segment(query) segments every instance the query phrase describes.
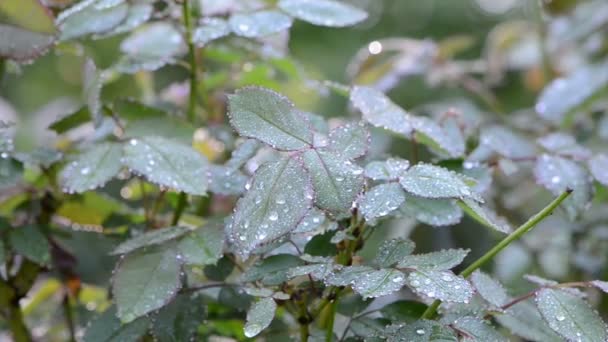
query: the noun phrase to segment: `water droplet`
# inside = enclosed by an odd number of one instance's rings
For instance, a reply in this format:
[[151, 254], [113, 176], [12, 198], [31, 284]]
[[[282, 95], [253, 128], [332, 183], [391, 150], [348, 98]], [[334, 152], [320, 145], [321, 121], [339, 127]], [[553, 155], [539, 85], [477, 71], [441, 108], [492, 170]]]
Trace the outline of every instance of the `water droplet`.
[[135, 140], [134, 138], [129, 141], [130, 145], [135, 146], [139, 143], [138, 142], [136, 138]]
[[90, 169], [89, 167], [86, 167], [82, 168], [80, 172], [82, 175], [86, 175], [90, 173]]
[[423, 329], [418, 329], [415, 331], [417, 335], [423, 335], [425, 334], [425, 330]]
[[564, 321], [565, 320], [565, 316], [561, 315], [557, 315], [556, 318], [556, 320], [560, 321]]
[[268, 219], [271, 221], [277, 221], [278, 219], [278, 214], [275, 212], [271, 212], [269, 215]]

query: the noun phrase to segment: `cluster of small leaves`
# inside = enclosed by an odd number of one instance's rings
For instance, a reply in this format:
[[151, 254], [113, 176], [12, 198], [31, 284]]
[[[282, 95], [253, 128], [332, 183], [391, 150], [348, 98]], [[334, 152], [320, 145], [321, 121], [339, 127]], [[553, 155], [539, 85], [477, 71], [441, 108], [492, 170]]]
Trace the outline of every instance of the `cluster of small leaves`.
[[[91, 285], [104, 300], [84, 331], [84, 341], [131, 341], [151, 337], [163, 341], [180, 341], [225, 335], [240, 339], [278, 335], [293, 339], [299, 329], [301, 339], [370, 341], [508, 341], [514, 336], [533, 341], [607, 341], [608, 331], [589, 294], [608, 292], [606, 281], [558, 282], [526, 275], [531, 291], [511, 295], [495, 277], [481, 271], [457, 272], [471, 251], [459, 247], [414, 254], [416, 243], [405, 237], [381, 239], [370, 253], [363, 248], [389, 223], [444, 227], [475, 222], [497, 236], [521, 237], [500, 214], [513, 210], [501, 185], [522, 183], [524, 190], [570, 195], [561, 205], [566, 220], [584, 223], [596, 192], [605, 192], [608, 186], [608, 152], [580, 137], [571, 124], [578, 114], [599, 105], [608, 83], [607, 61], [592, 61], [546, 84], [534, 106], [536, 125], [502, 119], [491, 121], [471, 102], [450, 106], [435, 104], [409, 111], [384, 94], [401, 78], [422, 73], [429, 84], [472, 82], [468, 70], [453, 70], [460, 63], [434, 42], [406, 41], [389, 64], [390, 75], [379, 75], [375, 85], [358, 82], [364, 62], [350, 64], [353, 85], [324, 84], [347, 98], [352, 117], [330, 121], [296, 107], [290, 99], [271, 88], [278, 88], [272, 75], [249, 86], [244, 70], [214, 75], [203, 97], [197, 89], [196, 48], [218, 55], [214, 45], [229, 42], [252, 53], [260, 64], [290, 75], [295, 63], [285, 56], [285, 47], [270, 52], [296, 19], [326, 27], [348, 27], [364, 21], [369, 14], [355, 6], [336, 0], [227, 1], [224, 7], [209, 1], [191, 2], [138, 0], [83, 0], [62, 11], [56, 17], [37, 0], [0, 3], [0, 56], [16, 61], [28, 61], [52, 49], [120, 35], [120, 57], [103, 71], [87, 58], [82, 69], [82, 107], [55, 120], [48, 128], [65, 140], [65, 146], [47, 147], [28, 153], [15, 150], [10, 125], [0, 125], [0, 214], [9, 218], [0, 222], [0, 311], [10, 317], [14, 339], [29, 338], [19, 323], [20, 302], [33, 288], [39, 273], [51, 270], [61, 281], [64, 310], [69, 311]], [[124, 99], [103, 101], [102, 87], [118, 77], [139, 77], [163, 68], [178, 67], [189, 57], [189, 106], [160, 107], [160, 101]], [[542, 273], [560, 272], [551, 262], [571, 250], [572, 235], [586, 228], [581, 226], [544, 243], [531, 232], [522, 243], [508, 246], [537, 252]], [[593, 280], [608, 258], [604, 255], [597, 267], [584, 262], [607, 248], [605, 229], [595, 228], [594, 233], [577, 241], [584, 253], [577, 254]], [[413, 147], [414, 153], [394, 155], [376, 148], [374, 139], [388, 132], [398, 143]], [[523, 66], [502, 55], [506, 65], [483, 65], [490, 80]], [[236, 52], [219, 63], [224, 67], [247, 59]], [[207, 94], [225, 93], [226, 106], [215, 106]], [[90, 252], [110, 260], [90, 261], [80, 256]], [[489, 42], [487, 55], [507, 54]], [[508, 249], [497, 258], [508, 258], [516, 253]], [[439, 319], [434, 318], [436, 305], [442, 302]], [[541, 225], [538, 234], [553, 235]], [[76, 134], [83, 127], [89, 135]], [[206, 115], [188, 116], [199, 110]]]

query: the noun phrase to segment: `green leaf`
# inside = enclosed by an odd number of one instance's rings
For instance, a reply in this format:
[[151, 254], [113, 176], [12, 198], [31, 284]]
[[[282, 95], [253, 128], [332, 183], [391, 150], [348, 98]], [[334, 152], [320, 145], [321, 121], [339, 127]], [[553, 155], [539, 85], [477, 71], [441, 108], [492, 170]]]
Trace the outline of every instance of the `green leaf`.
[[91, 321], [86, 328], [83, 340], [85, 342], [110, 342], [133, 341], [137, 340], [147, 332], [150, 321], [149, 317], [142, 317], [124, 325], [116, 316], [116, 307], [112, 306]]
[[427, 306], [423, 303], [411, 300], [398, 300], [400, 301], [393, 302], [383, 307], [380, 311], [384, 317], [389, 319], [392, 321], [396, 321], [400, 322], [411, 323], [419, 319], [427, 308]]
[[536, 111], [542, 119], [555, 123], [561, 123], [566, 115], [583, 105], [608, 86], [608, 64], [604, 62], [579, 68], [571, 74], [563, 78], [556, 79], [546, 86], [540, 95], [535, 106]]
[[454, 274], [450, 271], [431, 270], [427, 269], [420, 269], [412, 272], [408, 275], [407, 280], [408, 285], [415, 293], [443, 301], [450, 302], [468, 303], [472, 296], [474, 291], [469, 282], [463, 278]]
[[240, 195], [245, 191], [246, 185], [249, 179], [247, 176], [240, 171], [228, 167], [216, 165], [210, 165], [210, 170], [209, 177], [210, 175], [209, 190], [214, 193], [224, 195]]
[[152, 321], [152, 334], [157, 341], [162, 342], [190, 341], [194, 339], [198, 328], [205, 318], [206, 304], [203, 296], [187, 294], [180, 294], [170, 304], [162, 308], [154, 317]]
[[48, 10], [37, 0], [23, 0], [21, 1], [4, 1], [0, 2], [0, 57], [5, 57], [17, 60], [28, 60], [36, 57], [46, 52], [53, 43], [55, 39], [56, 30], [53, 19]]
[[488, 148], [504, 157], [512, 159], [524, 159], [534, 157], [536, 153], [536, 149], [534, 145], [524, 137], [505, 127], [494, 125], [495, 126], [486, 127], [481, 130], [480, 137], [480, 145]]
[[506, 342], [509, 340], [499, 333], [487, 322], [475, 317], [468, 316], [462, 317], [453, 322], [453, 326], [466, 334], [462, 341], [475, 342], [495, 341], [496, 342]]
[[460, 264], [471, 250], [465, 249], [446, 249], [440, 251], [423, 254], [409, 255], [405, 256], [399, 263], [398, 266], [402, 268], [408, 268], [440, 271], [450, 269]]
[[103, 117], [100, 112], [101, 108], [101, 102], [100, 97], [104, 80], [104, 76], [103, 71], [98, 71], [96, 66], [93, 60], [87, 58], [83, 70], [83, 98], [95, 123], [95, 127], [99, 127], [101, 125]]
[[315, 204], [320, 208], [336, 216], [342, 215], [348, 213], [357, 196], [363, 187], [364, 179], [362, 169], [348, 160], [344, 160], [340, 155], [332, 152], [321, 150], [311, 150], [304, 152], [303, 157], [304, 162], [312, 177], [312, 182], [315, 194]]
[[580, 341], [595, 341], [599, 342], [608, 340], [608, 335], [605, 323], [595, 311], [582, 299], [570, 293], [560, 290], [547, 288], [543, 288], [536, 293], [536, 304], [543, 317], [552, 329], [565, 338], [569, 340]]
[[279, 8], [292, 16], [315, 25], [333, 27], [342, 27], [355, 25], [367, 18], [367, 13], [356, 7], [342, 2], [331, 0], [280, 0], [278, 4]]
[[571, 160], [556, 156], [544, 154], [537, 159], [534, 169], [534, 173], [537, 183], [541, 185], [557, 196], [567, 189], [572, 189], [574, 193], [562, 203], [570, 219], [574, 219], [587, 209], [592, 197], [592, 188], [587, 171], [579, 164]]
[[329, 134], [329, 144], [326, 149], [336, 152], [344, 159], [355, 159], [364, 156], [367, 152], [368, 146], [370, 142], [370, 135], [368, 130], [364, 127], [362, 123], [347, 123], [332, 130]]
[[60, 39], [64, 41], [84, 36], [90, 34], [98, 34], [106, 32], [114, 28], [124, 21], [127, 16], [129, 8], [128, 4], [123, 1], [116, 1], [112, 6], [97, 6], [96, 0], [85, 0], [65, 10], [58, 16], [57, 21], [60, 32]]
[[310, 182], [298, 156], [284, 158], [278, 161], [265, 164], [257, 170], [249, 191], [238, 202], [232, 219], [226, 228], [226, 234], [235, 252], [242, 256], [246, 257], [260, 247], [281, 238], [295, 229], [300, 221], [312, 206], [312, 191]]
[[219, 18], [204, 18], [200, 26], [196, 27], [192, 35], [192, 40], [195, 45], [201, 47], [206, 45], [212, 41], [221, 38], [230, 34], [230, 27], [227, 21], [223, 19]]
[[597, 154], [588, 161], [589, 170], [595, 179], [602, 184], [608, 186], [608, 155], [604, 154]]
[[287, 254], [277, 254], [279, 255], [274, 255], [257, 262], [251, 267], [241, 276], [241, 280], [244, 282], [262, 281], [265, 285], [271, 286], [278, 285], [288, 280], [290, 277], [288, 276], [290, 269], [303, 265], [304, 263], [301, 259], [296, 256]]
[[131, 322], [137, 318], [162, 307], [172, 300], [181, 286], [181, 276], [182, 258], [173, 250], [169, 248], [151, 247], [134, 252], [126, 256], [119, 264], [112, 280], [112, 291], [117, 308], [117, 316], [125, 323]]
[[50, 245], [45, 235], [41, 231], [39, 227], [35, 225], [28, 225], [16, 228], [10, 230], [8, 236], [9, 245], [12, 250], [30, 260], [40, 265], [47, 265], [51, 262]]
[[125, 126], [125, 130], [124, 135], [133, 138], [144, 138], [150, 136], [163, 137], [186, 145], [190, 145], [196, 130], [196, 128], [192, 125], [175, 117], [164, 114], [164, 117], [152, 117], [135, 120], [128, 122]]
[[536, 140], [546, 150], [560, 155], [577, 159], [587, 159], [591, 157], [591, 151], [585, 147], [579, 145], [574, 137], [568, 134], [559, 132], [548, 134]]
[[65, 192], [72, 193], [80, 193], [94, 189], [102, 186], [118, 174], [122, 167], [121, 159], [122, 157], [122, 146], [115, 143], [101, 143], [94, 145], [81, 153], [71, 162], [64, 167], [60, 175], [61, 183]]
[[385, 328], [383, 335], [387, 337], [386, 340], [390, 342], [412, 341], [413, 342], [456, 342], [459, 340], [452, 330], [435, 321], [423, 320], [419, 320], [408, 324], [391, 325]]
[[87, 107], [82, 107], [76, 111], [59, 118], [48, 127], [53, 130], [58, 134], [62, 134], [70, 130], [80, 126], [91, 121], [91, 116], [89, 111]]
[[399, 184], [395, 183], [379, 184], [367, 191], [358, 201], [358, 206], [361, 213], [368, 223], [372, 224], [376, 219], [387, 216], [400, 207], [406, 200], [405, 193]]
[[223, 256], [216, 263], [205, 266], [204, 271], [205, 276], [210, 280], [219, 281], [225, 281], [232, 273], [234, 269], [234, 262], [230, 260], [227, 256]]
[[354, 107], [358, 109], [362, 114], [365, 121], [369, 122], [372, 126], [380, 127], [406, 137], [410, 137], [412, 132], [411, 118], [410, 114], [395, 104], [385, 95], [381, 92], [373, 88], [365, 86], [354, 86], [350, 95], [350, 100]]
[[455, 158], [463, 155], [465, 151], [465, 142], [462, 136], [457, 136], [460, 138], [456, 138], [448, 134], [446, 130], [433, 120], [426, 117], [414, 117], [410, 120], [415, 133], [415, 137], [416, 141], [428, 147], [432, 151], [440, 155], [444, 155]]
[[164, 110], [157, 108], [145, 105], [132, 99], [121, 99], [113, 102], [113, 108], [120, 118], [124, 119], [128, 121], [136, 121], [144, 119], [153, 118], [162, 118], [166, 119], [168, 115]]
[[287, 30], [292, 24], [292, 18], [278, 11], [272, 10], [263, 10], [257, 12], [241, 14], [240, 13], [234, 14], [230, 17], [228, 23], [231, 29], [236, 35], [251, 38], [255, 38], [262, 37], [281, 32]]
[[126, 17], [124, 21], [120, 24], [109, 31], [99, 34], [95, 35], [95, 38], [102, 38], [112, 36], [131, 31], [136, 28], [140, 26], [146, 22], [151, 18], [154, 11], [154, 7], [148, 3], [143, 2], [141, 3], [134, 3], [130, 4], [128, 12]]
[[520, 302], [507, 309], [504, 314], [495, 314], [494, 317], [501, 325], [507, 328], [515, 335], [520, 336], [528, 340], [537, 341], [541, 341], [556, 342], [564, 340], [553, 332], [542, 318], [540, 313], [536, 307], [529, 302]]
[[373, 180], [397, 180], [403, 175], [410, 165], [408, 161], [403, 159], [397, 158], [390, 158], [385, 161], [373, 161], [366, 165], [364, 172], [365, 176]]
[[209, 167], [205, 157], [190, 146], [183, 145], [169, 139], [158, 137], [132, 138], [124, 147], [124, 164], [133, 171], [146, 177], [150, 182], [194, 195], [206, 195], [208, 180], [208, 171]]
[[23, 164], [17, 160], [13, 158], [8, 156], [7, 152], [3, 152], [0, 156], [0, 189], [2, 189], [14, 186], [19, 183], [22, 177], [24, 169]]
[[501, 307], [509, 301], [509, 297], [505, 290], [499, 282], [495, 280], [487, 274], [477, 270], [471, 276], [471, 281], [477, 292], [484, 299], [491, 304], [497, 307]]
[[274, 317], [277, 306], [273, 298], [262, 298], [251, 306], [247, 313], [246, 323], [244, 329], [245, 336], [251, 338], [257, 335], [269, 326]]
[[268, 89], [257, 87], [246, 87], [236, 91], [236, 93], [228, 96], [230, 122], [237, 132], [242, 136], [258, 139], [276, 149], [281, 150], [298, 150], [310, 147], [313, 141], [312, 132], [305, 118], [286, 97]]
[[150, 231], [149, 231], [126, 241], [117, 246], [111, 253], [113, 255], [125, 254], [144, 247], [161, 244], [167, 241], [176, 239], [186, 234], [191, 231], [191, 229], [182, 227], [169, 227]]
[[482, 206], [477, 202], [468, 198], [464, 198], [458, 202], [459, 204], [464, 210], [468, 215], [483, 225], [490, 228], [495, 230], [506, 234], [510, 233], [512, 229], [509, 225], [504, 218], [500, 217], [494, 212], [488, 208], [484, 206]]
[[134, 73], [143, 70], [151, 71], [156, 70], [169, 63], [173, 62], [175, 58], [185, 53], [186, 49], [185, 43], [179, 30], [173, 25], [165, 21], [159, 21], [144, 25], [134, 32], [123, 41], [120, 46], [121, 50], [125, 55], [117, 63], [114, 67], [118, 71], [126, 73]]
[[393, 239], [385, 241], [379, 246], [378, 251], [375, 258], [373, 262], [377, 265], [381, 267], [390, 267], [394, 265], [402, 260], [409, 255], [414, 251], [415, 245], [411, 240], [398, 238], [400, 239]]
[[449, 199], [432, 199], [414, 196], [408, 196], [407, 201], [400, 207], [399, 212], [405, 216], [412, 217], [421, 222], [433, 226], [445, 226], [457, 224], [461, 221], [463, 214], [462, 210], [456, 203], [456, 201]]
[[441, 167], [429, 164], [417, 164], [410, 168], [400, 179], [400, 183], [406, 191], [418, 196], [428, 198], [471, 198], [478, 201], [482, 201], [480, 197], [463, 181], [462, 177], [454, 172]]
[[340, 269], [334, 273], [330, 273], [324, 280], [326, 284], [338, 286], [351, 286], [353, 290], [364, 298], [373, 298], [387, 295], [400, 290], [405, 284], [405, 275], [400, 271], [393, 269], [376, 269], [365, 266], [348, 266]]
[[231, 155], [230, 159], [226, 162], [225, 166], [233, 169], [237, 169], [245, 165], [257, 152], [261, 146], [259, 142], [253, 139], [248, 139], [239, 145], [238, 145]]
[[218, 224], [207, 224], [182, 237], [177, 247], [184, 259], [184, 264], [189, 265], [204, 265], [215, 264], [222, 256], [224, 244], [224, 236], [223, 227]]

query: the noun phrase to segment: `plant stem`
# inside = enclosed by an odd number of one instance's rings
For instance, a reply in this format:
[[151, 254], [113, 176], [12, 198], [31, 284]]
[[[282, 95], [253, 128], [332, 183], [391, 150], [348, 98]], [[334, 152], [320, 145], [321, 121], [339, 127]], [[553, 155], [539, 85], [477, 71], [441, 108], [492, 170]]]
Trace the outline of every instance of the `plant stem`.
[[70, 303], [68, 291], [67, 287], [66, 289], [66, 293], [64, 295], [62, 306], [63, 306], [66, 324], [67, 325], [70, 337], [70, 342], [77, 342], [76, 337], [74, 320], [73, 313]]
[[182, 214], [187, 204], [187, 196], [184, 192], [180, 192], [177, 205], [175, 209], [171, 224], [173, 226], [177, 225]]
[[196, 118], [196, 106], [198, 91], [197, 82], [198, 84], [197, 73], [196, 50], [194, 43], [192, 41], [192, 24], [191, 22], [192, 18], [189, 4], [189, 0], [183, 0], [182, 6], [184, 26], [185, 26], [185, 37], [188, 48], [188, 56], [190, 68], [190, 83], [189, 102], [187, 112], [187, 118], [189, 122], [195, 122]]
[[329, 315], [326, 328], [326, 342], [332, 342], [333, 340], [333, 329], [335, 320], [335, 316], [337, 308], [338, 300], [337, 295], [336, 298], [333, 302], [331, 302], [329, 309]]
[[[555, 199], [539, 212], [533, 216], [526, 222], [505, 238], [461, 272], [460, 275], [465, 278], [469, 276], [483, 265], [493, 259], [501, 251], [514, 241], [520, 238], [531, 230], [540, 222], [548, 216], [572, 193], [572, 189], [568, 189]], [[442, 301], [436, 299], [427, 309], [420, 318], [427, 319], [433, 318]]]

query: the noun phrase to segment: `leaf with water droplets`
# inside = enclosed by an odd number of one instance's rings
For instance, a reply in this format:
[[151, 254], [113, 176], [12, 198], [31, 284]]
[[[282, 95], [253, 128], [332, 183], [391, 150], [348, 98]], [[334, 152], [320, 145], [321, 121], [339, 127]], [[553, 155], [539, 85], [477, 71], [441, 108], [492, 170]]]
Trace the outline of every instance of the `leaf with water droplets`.
[[608, 155], [604, 154], [597, 154], [588, 161], [589, 170], [595, 179], [602, 184], [608, 186]]
[[451, 135], [441, 126], [430, 118], [424, 117], [414, 117], [410, 120], [415, 133], [415, 137], [416, 141], [428, 147], [432, 151], [438, 154], [454, 158], [462, 156], [465, 151], [465, 142], [462, 135], [458, 136]]
[[392, 239], [383, 242], [378, 249], [376, 256], [373, 262], [377, 265], [381, 267], [390, 267], [394, 265], [399, 262], [414, 251], [415, 245], [413, 241], [406, 239]]
[[38, 0], [23, 0], [19, 1], [4, 1], [0, 2], [0, 17], [3, 20], [0, 24], [0, 56], [18, 60], [28, 60], [36, 57], [47, 51], [55, 39], [56, 30], [51, 12], [44, 7]]
[[432, 199], [414, 196], [408, 196], [407, 201], [399, 208], [399, 212], [405, 216], [412, 217], [421, 222], [433, 226], [445, 226], [457, 224], [461, 221], [463, 214], [462, 209], [457, 205], [456, 201], [449, 199]]
[[215, 264], [221, 258], [224, 245], [224, 236], [223, 227], [218, 224], [207, 224], [202, 226], [182, 237], [177, 247], [184, 260], [184, 264], [189, 265], [206, 265]]
[[94, 120], [95, 126], [99, 127], [103, 121], [103, 117], [100, 111], [101, 109], [101, 102], [100, 97], [104, 79], [104, 75], [102, 71], [98, 71], [96, 66], [92, 59], [87, 59], [83, 69], [83, 96], [84, 100], [87, 105], [90, 114]]
[[308, 234], [315, 235], [324, 231], [335, 230], [337, 223], [328, 219], [323, 211], [319, 209], [313, 207], [300, 222], [297, 227], [291, 234]]
[[388, 215], [401, 206], [406, 199], [404, 191], [399, 184], [395, 183], [379, 184], [367, 191], [358, 201], [358, 207], [361, 213], [370, 224], [377, 219]]
[[124, 325], [116, 316], [116, 307], [112, 306], [101, 314], [92, 319], [86, 328], [83, 339], [84, 342], [112, 342], [133, 341], [137, 340], [147, 332], [150, 322], [149, 317], [142, 317]]
[[201, 295], [185, 293], [177, 296], [171, 303], [154, 314], [151, 326], [151, 332], [155, 341], [161, 342], [194, 341], [197, 329], [204, 319], [207, 307], [206, 298]]
[[183, 54], [186, 50], [186, 45], [179, 30], [173, 25], [168, 22], [162, 21], [149, 23], [139, 28], [121, 42], [120, 49], [125, 55], [113, 66], [116, 70], [126, 73], [133, 73], [143, 70], [152, 71], [158, 69], [166, 64], [173, 62], [175, 58]]
[[587, 209], [592, 197], [592, 188], [588, 173], [584, 168], [574, 161], [560, 157], [544, 154], [537, 159], [534, 169], [534, 173], [537, 183], [541, 185], [557, 196], [567, 189], [572, 189], [573, 193], [562, 204], [568, 215], [571, 219], [575, 218], [582, 212]]
[[112, 36], [131, 31], [137, 28], [149, 20], [153, 14], [154, 8], [152, 4], [146, 3], [132, 3], [129, 7], [128, 13], [124, 21], [120, 24], [109, 31], [105, 32], [101, 34], [96, 34], [93, 38], [103, 38]]
[[292, 24], [292, 18], [278, 11], [272, 10], [263, 10], [257, 12], [241, 14], [242, 13], [233, 14], [229, 19], [228, 23], [231, 29], [236, 35], [251, 38], [255, 38], [262, 37], [281, 32], [287, 30]]
[[595, 341], [599, 342], [608, 340], [608, 335], [605, 323], [595, 311], [582, 299], [570, 293], [556, 289], [545, 288], [538, 291], [536, 295], [536, 304], [543, 317], [552, 329], [565, 338], [574, 341]]
[[209, 188], [211, 192], [223, 195], [240, 195], [245, 191], [247, 182], [248, 182], [249, 178], [239, 170], [224, 166], [218, 165], [210, 165], [210, 179]]
[[537, 341], [558, 342], [563, 340], [551, 330], [541, 316], [540, 312], [538, 310], [532, 303], [525, 301], [516, 304], [509, 308], [503, 313], [498, 313], [494, 314], [495, 319], [503, 326], [507, 328], [515, 335], [520, 336], [528, 340]]
[[608, 281], [597, 280], [593, 280], [593, 281], [588, 282], [595, 287], [606, 293], [608, 293]]
[[358, 166], [348, 160], [344, 160], [340, 155], [333, 152], [322, 150], [310, 150], [303, 153], [303, 159], [306, 167], [310, 172], [315, 195], [315, 203], [319, 208], [329, 212], [336, 216], [347, 214], [351, 208], [352, 204], [363, 187], [364, 183], [363, 170]]
[[436, 321], [424, 320], [418, 320], [408, 324], [391, 325], [386, 327], [381, 335], [385, 336], [387, 342], [402, 342], [406, 341], [417, 342], [457, 342], [458, 340], [456, 334], [452, 330]]
[[399, 158], [390, 158], [385, 161], [373, 161], [366, 165], [364, 172], [365, 176], [373, 180], [396, 180], [403, 175], [409, 166], [409, 161]]
[[401, 289], [405, 284], [405, 275], [400, 271], [393, 269], [376, 269], [366, 266], [348, 266], [342, 268], [335, 272], [328, 275], [325, 279], [325, 283], [329, 285], [342, 286], [351, 286], [355, 292], [366, 298], [373, 298], [388, 295]]
[[425, 269], [423, 270], [417, 270], [410, 273], [407, 278], [407, 284], [417, 294], [436, 299], [448, 302], [468, 303], [472, 296], [474, 291], [469, 282], [463, 278], [454, 274], [450, 271], [430, 270]]
[[208, 180], [208, 163], [205, 157], [191, 147], [176, 142], [169, 139], [158, 137], [131, 138], [125, 145], [123, 163], [135, 172], [144, 176], [151, 182], [193, 195], [206, 195]]
[[225, 165], [230, 168], [237, 169], [243, 166], [250, 159], [256, 154], [259, 149], [261, 145], [259, 142], [253, 139], [248, 139], [236, 147], [236, 148], [232, 153], [230, 158]]
[[439, 251], [423, 254], [409, 255], [405, 257], [398, 263], [398, 267], [403, 268], [408, 268], [420, 270], [422, 269], [427, 270], [433, 270], [438, 271], [450, 269], [460, 264], [468, 254], [471, 251], [467, 249], [447, 249]]
[[181, 286], [181, 275], [182, 259], [173, 249], [154, 246], [131, 253], [120, 261], [112, 281], [112, 292], [118, 309], [117, 315], [125, 324], [137, 318], [164, 306], [176, 295]]
[[196, 27], [194, 31], [192, 36], [192, 40], [194, 44], [200, 47], [207, 45], [211, 41], [224, 37], [230, 34], [230, 27], [227, 21], [223, 19], [219, 18], [204, 18], [200, 26]]
[[45, 235], [41, 231], [40, 227], [33, 225], [27, 225], [9, 230], [8, 237], [9, 246], [18, 254], [40, 265], [48, 265], [51, 260], [50, 245]]
[[101, 143], [95, 145], [78, 155], [75, 160], [67, 164], [61, 172], [60, 176], [62, 185], [65, 191], [69, 193], [80, 193], [97, 188], [104, 185], [118, 173], [122, 167], [121, 161], [122, 153], [122, 148], [120, 144], [112, 143]]
[[585, 147], [579, 145], [574, 137], [566, 133], [556, 132], [544, 136], [536, 140], [546, 150], [560, 155], [577, 159], [588, 159], [591, 155], [591, 151]]
[[358, 109], [363, 114], [363, 119], [374, 126], [383, 128], [406, 137], [410, 137], [412, 132], [411, 117], [405, 110], [395, 104], [383, 93], [373, 88], [365, 86], [354, 86], [350, 95], [350, 100], [354, 107]]
[[354, 25], [368, 18], [366, 12], [352, 5], [333, 0], [280, 0], [278, 4], [279, 8], [289, 14], [299, 19], [315, 25], [333, 27], [342, 27]]
[[251, 306], [247, 313], [246, 322], [244, 328], [244, 333], [246, 337], [251, 338], [257, 335], [269, 326], [274, 317], [277, 306], [273, 298], [262, 298]]
[[441, 167], [429, 164], [417, 164], [410, 168], [400, 179], [400, 183], [406, 191], [418, 196], [428, 198], [471, 198], [478, 201], [483, 201], [463, 180], [463, 178], [454, 172]]
[[7, 152], [2, 152], [0, 155], [0, 190], [8, 187], [12, 187], [16, 184], [18, 184], [22, 177], [24, 169], [23, 164], [16, 159], [8, 156]]
[[464, 333], [462, 341], [469, 342], [484, 342], [488, 341], [497, 342], [508, 342], [508, 339], [502, 335], [488, 322], [476, 317], [466, 316], [458, 319], [451, 324], [456, 328]]
[[313, 134], [308, 123], [301, 114], [287, 98], [271, 90], [258, 87], [246, 87], [236, 91], [236, 93], [228, 96], [230, 122], [237, 132], [242, 136], [258, 139], [276, 149], [283, 150], [298, 150], [310, 147], [313, 141]]
[[90, 34], [100, 34], [109, 31], [123, 22], [128, 15], [129, 6], [125, 1], [119, 1], [114, 5], [100, 7], [96, 5], [96, 1], [87, 0], [79, 3], [63, 11], [57, 18], [57, 22], [60, 32], [60, 39], [64, 41], [81, 37]]
[[327, 149], [338, 153], [345, 159], [355, 159], [364, 156], [367, 152], [368, 146], [370, 142], [370, 136], [369, 132], [362, 123], [347, 123], [332, 130], [329, 134], [329, 141]]
[[[505, 127], [495, 125], [481, 129], [480, 142], [480, 146], [483, 147], [488, 148], [501, 156], [512, 159], [522, 159], [531, 158], [536, 155], [536, 150], [534, 145], [524, 137]], [[474, 162], [478, 160], [470, 160]]]
[[535, 106], [536, 111], [542, 119], [555, 123], [561, 123], [566, 116], [583, 105], [608, 86], [608, 63], [603, 63], [586, 66], [578, 69], [573, 73], [563, 78], [556, 79], [546, 86], [540, 95]]
[[144, 247], [161, 244], [167, 241], [176, 239], [191, 231], [191, 229], [183, 227], [179, 227], [169, 227], [160, 229], [152, 230], [132, 238], [118, 245], [110, 254], [116, 255], [129, 253], [137, 249]]
[[471, 276], [471, 281], [473, 285], [482, 298], [491, 304], [497, 307], [500, 307], [505, 304], [509, 301], [509, 297], [502, 285], [487, 274], [477, 270]]
[[298, 156], [284, 158], [276, 162], [264, 164], [257, 170], [250, 188], [243, 198], [238, 201], [232, 220], [226, 228], [226, 233], [235, 252], [245, 257], [260, 247], [279, 239], [295, 229], [300, 221], [312, 206], [312, 191], [308, 174], [304, 169]]
[[512, 229], [508, 223], [504, 218], [500, 217], [493, 211], [486, 207], [481, 205], [477, 202], [468, 198], [464, 198], [458, 202], [467, 214], [475, 220], [485, 226], [495, 230], [506, 234], [510, 233]]

